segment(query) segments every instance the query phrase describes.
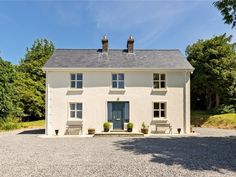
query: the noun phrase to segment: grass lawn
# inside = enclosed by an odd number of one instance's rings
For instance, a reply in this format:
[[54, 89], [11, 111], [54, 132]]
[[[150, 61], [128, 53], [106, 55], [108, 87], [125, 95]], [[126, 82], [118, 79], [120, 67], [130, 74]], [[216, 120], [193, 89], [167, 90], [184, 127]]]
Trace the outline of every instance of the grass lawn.
[[236, 129], [236, 115], [235, 113], [231, 114], [223, 114], [215, 115], [212, 113], [205, 111], [192, 111], [191, 114], [191, 123], [193, 126], [210, 127], [221, 128], [232, 129]]
[[21, 124], [23, 128], [27, 128], [38, 127], [44, 127], [45, 123], [45, 120], [38, 120], [36, 121], [22, 122]]

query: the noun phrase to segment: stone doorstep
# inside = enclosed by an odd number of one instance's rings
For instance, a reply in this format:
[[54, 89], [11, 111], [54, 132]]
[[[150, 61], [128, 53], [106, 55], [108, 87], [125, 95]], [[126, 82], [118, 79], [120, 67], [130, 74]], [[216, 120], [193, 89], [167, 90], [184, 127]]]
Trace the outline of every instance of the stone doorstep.
[[144, 134], [143, 133], [135, 132], [102, 132], [100, 133], [95, 133], [94, 137], [144, 137]]

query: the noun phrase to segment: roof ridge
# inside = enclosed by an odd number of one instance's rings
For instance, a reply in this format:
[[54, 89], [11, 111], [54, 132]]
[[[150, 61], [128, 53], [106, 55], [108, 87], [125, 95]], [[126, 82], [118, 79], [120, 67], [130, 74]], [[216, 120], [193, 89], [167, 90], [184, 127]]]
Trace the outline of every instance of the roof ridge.
[[[134, 49], [134, 51], [181, 51], [178, 49]], [[91, 49], [83, 48], [56, 48], [56, 50], [99, 50], [102, 48], [92, 48], [94, 49], [90, 48]], [[124, 51], [122, 50], [127, 50], [125, 49], [108, 49], [111, 50], [117, 50], [118, 51], [119, 50]]]

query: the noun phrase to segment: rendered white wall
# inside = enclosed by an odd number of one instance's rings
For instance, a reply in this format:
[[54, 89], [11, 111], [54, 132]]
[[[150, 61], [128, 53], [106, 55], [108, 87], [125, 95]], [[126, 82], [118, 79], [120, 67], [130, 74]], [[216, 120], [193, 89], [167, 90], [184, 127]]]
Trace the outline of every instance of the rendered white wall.
[[[69, 117], [69, 102], [83, 102], [83, 134], [86, 134], [88, 128], [95, 128], [97, 133], [103, 131], [103, 124], [107, 119], [107, 101], [129, 101], [130, 109], [130, 122], [134, 123], [134, 131], [140, 131], [142, 122], [144, 122], [150, 126], [150, 131], [155, 129], [153, 119], [153, 102], [163, 101], [167, 102], [167, 118], [173, 128], [173, 132], [176, 133], [178, 127], [183, 130], [184, 124], [184, 91], [186, 91], [185, 103], [187, 103], [186, 112], [186, 131], [188, 134], [190, 127], [190, 84], [189, 73], [186, 75], [185, 71], [166, 72], [167, 90], [166, 92], [152, 92], [152, 83], [153, 73], [159, 71], [128, 71], [124, 72], [120, 71], [113, 71], [116, 72], [120, 72], [125, 73], [125, 93], [115, 93], [110, 91], [111, 87], [111, 71], [78, 71], [80, 70], [72, 72], [60, 71], [47, 71], [47, 102], [46, 108], [48, 109], [46, 112], [47, 128], [46, 132], [50, 135], [55, 135], [55, 129], [59, 129], [59, 134], [62, 135], [65, 133], [66, 124]], [[70, 73], [83, 73], [83, 91], [71, 91], [70, 86]]]

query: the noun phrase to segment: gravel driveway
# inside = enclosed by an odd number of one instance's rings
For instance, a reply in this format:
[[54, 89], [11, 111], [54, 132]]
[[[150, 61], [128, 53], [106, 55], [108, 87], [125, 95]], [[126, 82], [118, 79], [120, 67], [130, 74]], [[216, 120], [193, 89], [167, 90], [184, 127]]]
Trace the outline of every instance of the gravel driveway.
[[195, 137], [171, 137], [127, 138], [112, 137], [106, 138], [37, 138], [38, 134], [43, 132], [38, 130], [18, 132], [0, 133], [0, 177], [23, 177], [36, 176], [34, 177], [47, 176], [63, 177], [70, 176], [82, 177], [105, 176], [119, 177], [128, 176], [133, 176], [137, 177], [142, 176], [184, 176], [188, 177], [193, 176], [210, 176], [214, 177], [221, 176], [236, 176], [236, 131], [232, 131], [228, 134], [220, 133], [221, 131], [213, 129], [197, 129], [195, 130], [204, 132], [201, 136]]

